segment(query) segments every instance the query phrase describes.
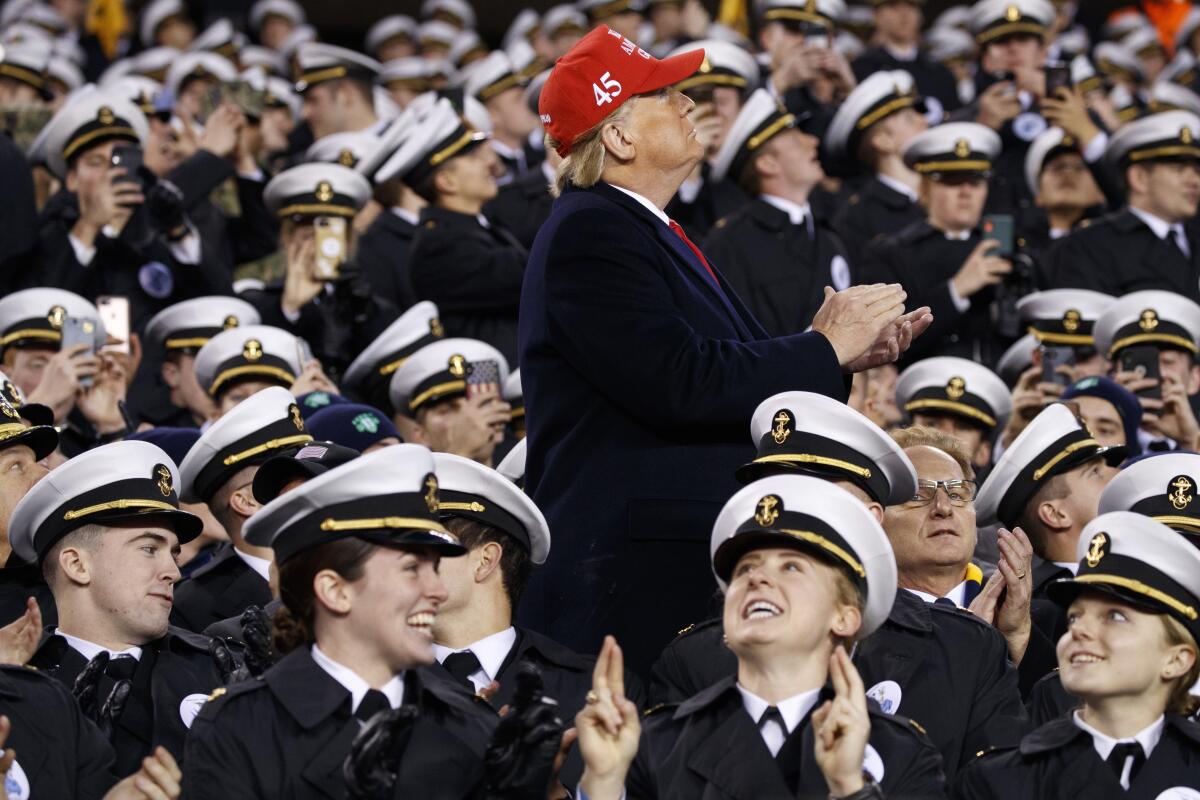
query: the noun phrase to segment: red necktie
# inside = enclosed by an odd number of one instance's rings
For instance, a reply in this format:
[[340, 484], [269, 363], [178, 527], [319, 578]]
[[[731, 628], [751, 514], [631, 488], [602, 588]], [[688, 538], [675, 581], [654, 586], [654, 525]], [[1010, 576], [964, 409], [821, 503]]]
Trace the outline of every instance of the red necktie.
[[689, 239], [681, 226], [673, 220], [669, 220], [669, 227], [696, 256], [712, 278], [714, 283], [719, 287], [719, 282], [714, 272], [704, 256], [697, 246]]

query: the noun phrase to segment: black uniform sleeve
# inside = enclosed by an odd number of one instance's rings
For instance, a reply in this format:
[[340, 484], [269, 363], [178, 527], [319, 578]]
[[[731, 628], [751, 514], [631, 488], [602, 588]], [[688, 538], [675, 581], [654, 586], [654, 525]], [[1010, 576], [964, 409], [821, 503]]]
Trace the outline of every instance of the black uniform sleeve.
[[75, 728], [78, 732], [76, 743], [76, 756], [77, 770], [75, 778], [76, 793], [75, 797], [79, 800], [101, 799], [110, 790], [116, 781], [112, 771], [115, 759], [115, 754], [111, 744], [94, 723], [83, 715], [73, 697], [66, 695], [69, 712], [75, 719]]
[[989, 772], [988, 763], [999, 756], [993, 755], [986, 755], [975, 759], [965, 768], [960, 771], [950, 795], [953, 800], [1004, 800], [1007, 796], [1004, 792], [1013, 788], [996, 781], [996, 777]]
[[267, 787], [258, 787], [254, 767], [255, 755], [246, 749], [242, 736], [235, 735], [207, 709], [203, 709], [195, 720], [187, 738], [183, 766], [182, 796], [192, 800], [226, 800], [237, 797], [257, 797], [267, 795]]
[[487, 245], [482, 238], [443, 235], [441, 231], [430, 232], [422, 228], [415, 237], [410, 268], [412, 285], [417, 297], [434, 301], [444, 315], [496, 310], [515, 309], [519, 306], [527, 253], [518, 246]]
[[1056, 242], [1048, 252], [1046, 260], [1046, 276], [1052, 288], [1083, 288], [1116, 295], [1122, 294], [1120, 286], [1108, 279], [1115, 276], [1114, 271], [1103, 269], [1108, 262], [1103, 253], [1097, 251], [1096, 245], [1102, 238], [1093, 236], [1085, 229], [1070, 234]]
[[[925, 734], [903, 718], [898, 718], [885, 723], [874, 717], [871, 725], [888, 724], [910, 724], [909, 732], [917, 744], [910, 758], [904, 759], [891, 759], [888, 763], [889, 770], [884, 775], [883, 784], [886, 788], [885, 795], [890, 798], [921, 798], [925, 800], [934, 800], [947, 797], [948, 792], [941, 754]], [[898, 777], [887, 773], [901, 768], [901, 773]]]
[[1021, 697], [1017, 670], [1009, 659], [1005, 640], [993, 629], [988, 639], [988, 656], [980, 661], [990, 668], [978, 678], [976, 694], [972, 701], [968, 725], [964, 738], [960, 768], [964, 767], [980, 753], [992, 747], [1017, 745], [1022, 734], [1026, 719]]

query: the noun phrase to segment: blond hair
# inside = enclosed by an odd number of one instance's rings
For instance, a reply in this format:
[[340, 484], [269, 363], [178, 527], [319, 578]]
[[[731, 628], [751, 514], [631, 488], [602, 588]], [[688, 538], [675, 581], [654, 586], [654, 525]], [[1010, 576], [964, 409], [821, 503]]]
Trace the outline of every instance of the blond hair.
[[[1190, 694], [1190, 690], [1200, 679], [1200, 657], [1196, 657], [1188, 672], [1173, 681], [1165, 712], [1188, 717], [1200, 710], [1200, 697]], [[1190, 646], [1194, 656], [1199, 656], [1196, 640], [1178, 620], [1166, 614], [1161, 614], [1167, 644], [1172, 647], [1180, 645]]]
[[941, 451], [952, 457], [959, 466], [966, 479], [974, 479], [974, 469], [966, 449], [958, 439], [933, 428], [918, 424], [890, 431], [891, 438], [904, 450], [920, 446], [927, 446]]
[[[570, 150], [557, 167], [554, 183], [551, 187], [551, 194], [557, 198], [569, 185], [581, 188], [590, 188], [599, 181], [605, 166], [607, 152], [601, 137], [602, 130], [609, 124], [619, 124], [627, 121], [631, 106], [631, 103], [623, 103], [590, 129], [577, 136]], [[561, 143], [548, 133], [545, 138], [546, 149], [557, 150]]]

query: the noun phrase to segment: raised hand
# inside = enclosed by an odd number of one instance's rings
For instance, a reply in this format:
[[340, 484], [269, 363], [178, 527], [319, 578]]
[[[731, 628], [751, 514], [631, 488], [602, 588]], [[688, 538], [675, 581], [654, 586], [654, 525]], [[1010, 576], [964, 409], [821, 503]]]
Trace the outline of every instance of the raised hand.
[[853, 794], [864, 787], [863, 764], [870, 728], [864, 685], [843, 646], [839, 645], [831, 656], [829, 673], [835, 694], [834, 700], [828, 700], [812, 714], [812, 723], [815, 735], [815, 757], [832, 795], [838, 797]]
[[585, 769], [579, 785], [591, 800], [616, 800], [623, 793], [625, 777], [636, 754], [640, 735], [640, 722], [636, 706], [625, 697], [623, 654], [613, 636], [607, 636], [593, 671], [593, 687], [587, 697], [587, 705], [576, 715], [575, 726]]
[[485, 755], [485, 767], [488, 797], [507, 800], [545, 800], [548, 786], [554, 786], [558, 766], [556, 762], [566, 726], [560, 717], [557, 702], [544, 696], [541, 675], [536, 666], [524, 663], [516, 676], [516, 685], [511, 710], [502, 718], [493, 735]]
[[104, 796], [104, 800], [173, 800], [180, 797], [182, 774], [177, 762], [165, 748], [158, 746], [151, 755], [144, 758], [140, 769], [117, 784]]
[[20, 618], [0, 629], [0, 663], [21, 665], [27, 663], [36, 650], [42, 631], [42, 617], [39, 606], [34, 598], [27, 598], [26, 610]]

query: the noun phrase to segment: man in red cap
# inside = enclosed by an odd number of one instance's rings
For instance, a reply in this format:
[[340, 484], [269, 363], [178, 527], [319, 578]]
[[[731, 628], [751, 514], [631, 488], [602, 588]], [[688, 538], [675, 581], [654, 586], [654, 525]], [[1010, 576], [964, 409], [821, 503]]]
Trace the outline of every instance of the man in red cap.
[[558, 171], [559, 198], [535, 241], [526, 271], [520, 314], [520, 358], [528, 421], [527, 488], [555, 531], [556, 550], [531, 586], [523, 612], [530, 625], [575, 649], [596, 649], [604, 634], [615, 633], [634, 669], [644, 668], [680, 627], [704, 612], [716, 589], [708, 563], [708, 537], [722, 501], [734, 491], [733, 469], [752, 456], [745, 430], [760, 399], [781, 391], [803, 389], [846, 400], [849, 373], [894, 360], [932, 320], [926, 308], [904, 315], [904, 293], [898, 285], [855, 287], [827, 295], [808, 332], [771, 340], [710, 262], [662, 210], [704, 154], [688, 118], [693, 102], [669, 87], [696, 72], [705, 57], [702, 49], [659, 61], [624, 37], [600, 25], [557, 62], [541, 93], [539, 111], [551, 145], [565, 158]]

